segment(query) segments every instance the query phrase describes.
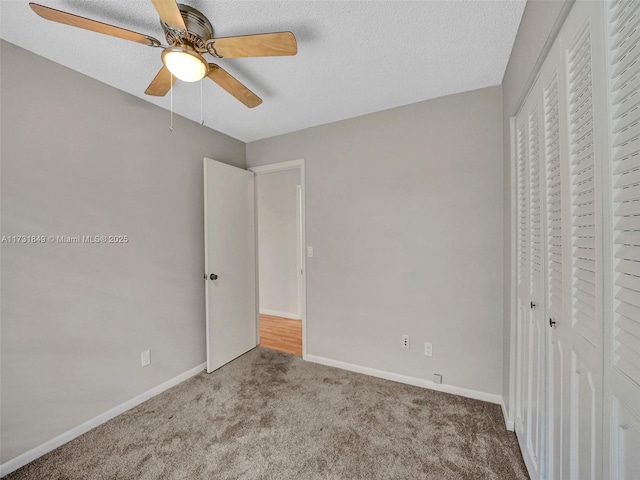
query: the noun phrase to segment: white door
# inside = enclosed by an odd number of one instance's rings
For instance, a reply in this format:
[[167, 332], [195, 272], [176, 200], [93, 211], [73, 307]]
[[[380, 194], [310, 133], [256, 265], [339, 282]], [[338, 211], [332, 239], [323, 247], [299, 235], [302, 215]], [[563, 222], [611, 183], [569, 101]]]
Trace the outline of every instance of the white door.
[[567, 145], [566, 112], [561, 106], [565, 98], [563, 70], [560, 66], [559, 47], [557, 41], [550, 51], [540, 74], [544, 124], [543, 134], [546, 188], [546, 219], [547, 253], [546, 275], [547, 285], [547, 304], [545, 322], [547, 333], [547, 447], [546, 478], [555, 479], [568, 478], [569, 466], [569, 409], [565, 383], [568, 373], [568, 354], [570, 342], [570, 321], [565, 313], [571, 289], [570, 276], [571, 245], [566, 233], [571, 230], [570, 217], [567, 213], [570, 202], [567, 185], [570, 172], [567, 160]]
[[530, 294], [529, 347], [529, 355], [527, 395], [527, 412], [526, 447], [535, 470], [540, 477], [544, 456], [543, 446], [544, 440], [545, 397], [545, 336], [546, 332], [544, 323], [545, 313], [544, 262], [545, 264], [544, 239], [543, 205], [541, 200], [542, 186], [540, 143], [541, 132], [539, 99], [537, 95], [533, 98], [526, 111], [528, 125], [530, 190]]
[[516, 120], [517, 136], [519, 231], [519, 263], [518, 314], [516, 329], [518, 351], [516, 373], [516, 431], [527, 467], [533, 479], [541, 478], [544, 463], [545, 407], [545, 310], [546, 298], [544, 284], [545, 260], [544, 205], [542, 200], [544, 169], [541, 174], [541, 109], [538, 97], [531, 95]]
[[571, 231], [564, 236], [572, 245], [571, 296], [570, 316], [571, 322], [569, 364], [570, 377], [565, 380], [565, 392], [569, 399], [570, 431], [570, 478], [577, 480], [598, 479], [602, 474], [603, 317], [602, 202], [602, 180], [600, 169], [602, 163], [602, 128], [596, 128], [606, 117], [593, 95], [594, 91], [602, 93], [603, 86], [597, 74], [605, 59], [597, 55], [602, 52], [602, 40], [599, 36], [601, 21], [595, 14], [600, 2], [576, 2], [563, 29], [561, 47], [565, 80], [566, 97], [564, 101], [567, 117], [570, 202], [566, 211], [571, 219]]
[[640, 55], [640, 2], [615, 1], [606, 4], [609, 101], [609, 188], [605, 203], [608, 235], [604, 239], [610, 244], [606, 250], [612, 288], [606, 290], [606, 295], [610, 295], [605, 314], [604, 461], [604, 478], [627, 480], [640, 479]]
[[[608, 479], [640, 479], [640, 1], [615, 0], [610, 2], [576, 1], [517, 119], [518, 221], [518, 305], [516, 355], [516, 431], [532, 478], [589, 480]], [[537, 214], [541, 213], [546, 259], [542, 266], [545, 289], [547, 364], [546, 431], [541, 432], [547, 448], [537, 449], [536, 400], [536, 335], [540, 335], [534, 311], [526, 313], [526, 302], [538, 303]], [[538, 212], [535, 132], [541, 136], [542, 173], [539, 179], [544, 211]]]
[[256, 258], [256, 251], [254, 205], [254, 173], [206, 158], [204, 162], [205, 256], [207, 371], [211, 372], [257, 346]]
[[516, 129], [517, 195], [517, 294], [516, 343], [516, 395], [515, 430], [520, 440], [524, 439], [525, 435], [526, 404], [525, 400], [526, 394], [526, 375], [528, 360], [527, 350], [528, 340], [528, 322], [530, 309], [529, 290], [530, 281], [529, 272], [529, 181], [526, 140], [526, 122], [519, 116], [516, 123]]

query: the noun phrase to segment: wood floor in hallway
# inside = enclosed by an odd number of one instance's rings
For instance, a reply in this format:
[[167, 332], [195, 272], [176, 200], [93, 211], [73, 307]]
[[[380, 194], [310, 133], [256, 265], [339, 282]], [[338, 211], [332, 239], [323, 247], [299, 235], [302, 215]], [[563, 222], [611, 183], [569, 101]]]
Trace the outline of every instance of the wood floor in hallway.
[[293, 320], [275, 316], [260, 314], [260, 346], [266, 348], [296, 355], [302, 357], [302, 324], [301, 320]]

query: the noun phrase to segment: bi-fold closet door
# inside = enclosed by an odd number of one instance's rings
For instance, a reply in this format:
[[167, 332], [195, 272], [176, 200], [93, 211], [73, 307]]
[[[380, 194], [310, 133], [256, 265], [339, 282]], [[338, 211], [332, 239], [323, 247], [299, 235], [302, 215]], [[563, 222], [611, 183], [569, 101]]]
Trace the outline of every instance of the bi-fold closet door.
[[608, 110], [609, 158], [607, 164], [608, 187], [605, 205], [607, 257], [605, 306], [604, 337], [604, 403], [605, 409], [603, 438], [604, 448], [604, 478], [640, 479], [640, 1], [607, 2], [606, 21], [606, 39], [608, 98], [607, 104]]
[[542, 184], [545, 180], [545, 173], [541, 163], [542, 143], [541, 109], [537, 97], [530, 94], [516, 121], [516, 152], [518, 189], [518, 297], [516, 331], [516, 403], [515, 426], [527, 467], [533, 476], [538, 477], [544, 460], [545, 368], [545, 334], [544, 319], [545, 287], [544, 275], [545, 269], [544, 208]]
[[640, 242], [640, 1], [592, 2], [577, 1], [573, 7], [545, 61], [515, 123], [517, 195], [517, 288], [515, 425], [522, 452], [532, 477], [560, 479], [640, 479]]

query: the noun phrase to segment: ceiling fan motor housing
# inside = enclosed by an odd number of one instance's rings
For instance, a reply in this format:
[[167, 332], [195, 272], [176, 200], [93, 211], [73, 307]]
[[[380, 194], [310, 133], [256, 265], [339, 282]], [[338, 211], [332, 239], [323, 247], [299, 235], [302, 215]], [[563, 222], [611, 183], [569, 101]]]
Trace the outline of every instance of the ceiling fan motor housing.
[[210, 22], [204, 14], [192, 7], [179, 3], [178, 6], [187, 29], [187, 33], [181, 33], [181, 31], [172, 28], [162, 21], [161, 22], [162, 27], [165, 32], [166, 39], [169, 45], [181, 45], [186, 44], [201, 52], [207, 52], [206, 41], [212, 38], [214, 33], [213, 28]]

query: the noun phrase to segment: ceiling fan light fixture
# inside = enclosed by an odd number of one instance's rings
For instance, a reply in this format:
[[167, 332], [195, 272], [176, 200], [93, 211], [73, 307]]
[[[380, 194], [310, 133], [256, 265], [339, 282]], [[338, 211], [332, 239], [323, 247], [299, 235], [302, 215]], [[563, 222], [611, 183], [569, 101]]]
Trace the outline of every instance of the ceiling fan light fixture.
[[165, 49], [162, 54], [162, 61], [172, 75], [181, 80], [187, 82], [194, 82], [202, 79], [208, 74], [209, 68], [207, 63], [199, 53], [189, 48], [173, 46]]

